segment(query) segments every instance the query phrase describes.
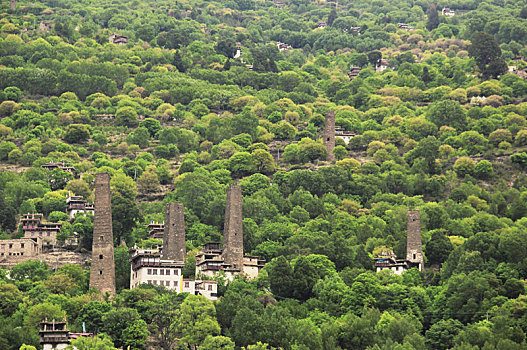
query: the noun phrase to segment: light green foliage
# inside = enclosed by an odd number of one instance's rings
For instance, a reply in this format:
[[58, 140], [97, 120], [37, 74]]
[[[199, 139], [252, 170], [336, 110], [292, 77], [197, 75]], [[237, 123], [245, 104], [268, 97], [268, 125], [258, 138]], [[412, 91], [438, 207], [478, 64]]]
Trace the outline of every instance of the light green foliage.
[[95, 336], [91, 337], [79, 337], [71, 341], [71, 345], [68, 345], [67, 349], [70, 350], [76, 349], [79, 350], [114, 350], [116, 349], [111, 341], [112, 340], [105, 336]]
[[[280, 3], [241, 0], [218, 2], [119, 1], [63, 2], [38, 0], [18, 3], [14, 11], [3, 1], [0, 46], [0, 212], [0, 263], [13, 259], [7, 239], [23, 237], [18, 214], [43, 213], [47, 220], [63, 222], [59, 243], [76, 232], [81, 244], [67, 254], [91, 253], [94, 217], [79, 215], [69, 223], [66, 200], [69, 191], [93, 203], [94, 174], [107, 171], [111, 177], [111, 196], [117, 295], [108, 301], [88, 291], [89, 270], [72, 264], [50, 269], [37, 256], [0, 273], [0, 349], [17, 350], [24, 344], [37, 347], [39, 317], [66, 317], [70, 332], [80, 332], [83, 324], [98, 337], [74, 340], [78, 349], [148, 348], [241, 349], [515, 349], [526, 348], [525, 281], [527, 277], [527, 181], [526, 80], [521, 78], [527, 66], [527, 9], [521, 1], [427, 3], [405, 0], [343, 1], [336, 6], [303, 0]], [[155, 249], [160, 241], [146, 238], [149, 221], [162, 222], [165, 203], [184, 203], [188, 252], [183, 277], [195, 277], [196, 254], [207, 241], [223, 241], [226, 187], [235, 183], [242, 186], [244, 252], [268, 261], [256, 279], [217, 277], [219, 300], [214, 303], [151, 284], [129, 290], [131, 246]], [[387, 271], [375, 273], [372, 254], [388, 246], [400, 260], [406, 257], [407, 209], [419, 209], [426, 270], [411, 269], [400, 276]], [[332, 163], [321, 140], [327, 112], [335, 112], [337, 131], [354, 133], [347, 146], [337, 134]], [[41, 167], [52, 161], [75, 167], [77, 175]], [[107, 43], [113, 33], [127, 36], [126, 45]], [[438, 13], [446, 5], [457, 13], [451, 17]], [[351, 66], [362, 67], [357, 77], [347, 77]]]
[[176, 321], [173, 325], [181, 341], [183, 341], [191, 345], [198, 345], [203, 343], [207, 336], [212, 336], [219, 335], [220, 331], [220, 328], [215, 318], [215, 309], [213, 303], [201, 296], [197, 296], [189, 295], [181, 305], [177, 313]]

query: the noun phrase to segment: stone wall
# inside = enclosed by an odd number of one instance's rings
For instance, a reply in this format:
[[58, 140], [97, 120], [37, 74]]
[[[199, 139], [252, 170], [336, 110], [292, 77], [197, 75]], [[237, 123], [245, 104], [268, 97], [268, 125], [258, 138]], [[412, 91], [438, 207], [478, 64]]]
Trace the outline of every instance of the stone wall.
[[242, 212], [242, 201], [241, 186], [232, 185], [227, 188], [224, 234], [223, 247], [223, 255], [224, 263], [230, 265], [233, 270], [241, 271], [243, 268], [243, 227], [242, 223], [243, 219]]
[[110, 182], [110, 177], [108, 173], [97, 173], [95, 180], [95, 201], [94, 224], [92, 252], [92, 261], [90, 277], [90, 288], [96, 288], [103, 294], [107, 292], [111, 295], [115, 294], [115, 273], [112, 222]]
[[334, 156], [333, 151], [335, 147], [335, 111], [329, 111], [326, 115], [325, 120], [325, 124], [323, 134], [323, 143], [328, 153], [327, 160], [334, 160]]
[[185, 235], [184, 207], [182, 203], [170, 203], [166, 205], [165, 212], [165, 219], [163, 241], [162, 259], [165, 260], [184, 261], [186, 256]]
[[420, 271], [424, 266], [424, 261], [422, 249], [421, 233], [420, 218], [420, 214], [419, 210], [408, 210], [407, 215], [407, 257], [406, 259], [412, 262], [420, 264]]

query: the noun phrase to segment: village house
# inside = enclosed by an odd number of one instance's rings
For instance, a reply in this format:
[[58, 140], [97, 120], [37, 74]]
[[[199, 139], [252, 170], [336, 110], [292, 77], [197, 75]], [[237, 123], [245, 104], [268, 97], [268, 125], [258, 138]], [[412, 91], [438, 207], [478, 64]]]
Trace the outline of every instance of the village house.
[[356, 136], [355, 133], [348, 131], [343, 130], [341, 127], [336, 127], [335, 130], [335, 137], [337, 138], [341, 138], [347, 145], [351, 139]]
[[53, 246], [57, 244], [56, 238], [57, 234], [61, 232], [62, 228], [62, 223], [55, 223], [45, 222], [43, 214], [38, 213], [36, 214], [25, 214], [21, 216], [20, 221], [21, 228], [25, 238], [37, 239], [41, 240], [41, 245], [44, 246], [49, 245]]
[[219, 273], [224, 273], [229, 280], [233, 280], [236, 275], [241, 273], [251, 279], [256, 278], [261, 270], [265, 265], [265, 261], [255, 256], [245, 255], [243, 257], [243, 264], [241, 270], [237, 269], [233, 269], [231, 265], [225, 263], [222, 245], [220, 242], [207, 242], [203, 247], [201, 251], [196, 255], [196, 274], [212, 278]]
[[70, 333], [67, 328], [67, 324], [65, 319], [58, 321], [54, 319], [52, 321], [48, 321], [46, 317], [40, 324], [39, 334], [40, 338], [40, 344], [43, 350], [59, 350], [66, 349], [72, 339], [75, 339], [81, 336], [88, 337], [94, 336], [92, 333]]
[[164, 223], [159, 223], [151, 221], [148, 225], [147, 227], [148, 233], [150, 238], [157, 239], [162, 239], [164, 234]]
[[398, 28], [406, 31], [410, 31], [414, 29], [414, 28], [405, 23], [398, 23]]
[[361, 32], [361, 27], [352, 27], [354, 26], [350, 27], [350, 31], [358, 35], [362, 34], [361, 33], [360, 30]]
[[277, 42], [277, 46], [279, 50], [279, 51], [283, 51], [292, 49], [292, 46], [281, 42], [279, 41]]
[[359, 74], [361, 70], [361, 68], [359, 67], [354, 66], [350, 67], [350, 73], [349, 71], [348, 76], [350, 79], [351, 80], [355, 79]]
[[450, 17], [451, 17], [455, 16], [455, 12], [450, 9], [451, 8], [445, 7], [444, 7], [441, 12], [443, 16]]
[[420, 214], [419, 210], [407, 210], [407, 249], [406, 259], [397, 259], [393, 251], [382, 251], [375, 259], [375, 267], [377, 272], [385, 270], [390, 270], [394, 273], [399, 275], [412, 268], [418, 268], [421, 272], [424, 267], [424, 259], [422, 249], [420, 219]]
[[39, 31], [42, 32], [48, 32], [52, 30], [53, 26], [53, 21], [41, 21], [39, 25]]
[[211, 300], [217, 300], [217, 281], [187, 279], [183, 277], [184, 261], [166, 260], [162, 259], [162, 252], [158, 249], [142, 249], [135, 247], [129, 251], [131, 254], [131, 271], [130, 288], [136, 288], [144, 283], [163, 286], [168, 289], [176, 291], [178, 293], [187, 293], [191, 294], [202, 295]]
[[88, 203], [82, 196], [73, 196], [69, 195], [66, 200], [67, 206], [67, 213], [70, 218], [70, 220], [74, 220], [76, 215], [79, 213], [81, 213], [85, 215], [94, 213], [94, 206], [92, 203]]
[[62, 170], [71, 173], [75, 178], [77, 175], [76, 170], [74, 167], [66, 165], [65, 162], [52, 162], [54, 161], [47, 163], [42, 165], [41, 167], [47, 169], [51, 171], [55, 169], [60, 169]]
[[145, 249], [134, 247], [129, 250], [131, 266], [130, 288], [136, 288], [143, 284], [150, 284], [163, 286], [168, 289], [174, 290], [178, 293], [188, 293], [198, 295], [202, 295], [211, 300], [217, 300], [217, 285], [216, 281], [188, 279], [183, 278], [183, 269], [185, 265], [184, 261], [186, 256], [185, 237], [184, 214], [183, 205], [179, 203], [168, 203], [165, 209], [165, 224], [157, 224], [151, 223], [152, 234], [160, 234], [161, 226], [163, 229], [162, 237], [163, 243], [161, 247], [149, 249]]
[[375, 68], [376, 72], [381, 72], [387, 69], [389, 65], [389, 64], [388, 60], [384, 59], [382, 59], [376, 64]]
[[117, 45], [125, 45], [127, 44], [128, 40], [127, 36], [122, 35], [114, 33], [109, 36], [109, 43], [111, 43]]

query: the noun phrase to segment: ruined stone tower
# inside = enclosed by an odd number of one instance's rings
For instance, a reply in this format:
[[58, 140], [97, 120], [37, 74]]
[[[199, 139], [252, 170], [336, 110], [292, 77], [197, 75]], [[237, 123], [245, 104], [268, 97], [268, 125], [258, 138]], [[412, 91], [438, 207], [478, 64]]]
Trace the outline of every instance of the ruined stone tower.
[[323, 143], [328, 153], [327, 160], [334, 160], [334, 156], [333, 151], [335, 147], [335, 111], [330, 111], [326, 113], [324, 129], [323, 134]]
[[421, 237], [420, 216], [419, 210], [408, 210], [407, 215], [407, 255], [406, 259], [411, 262], [419, 264], [419, 270], [422, 270], [424, 266]]
[[230, 265], [233, 270], [239, 271], [243, 270], [243, 250], [242, 201], [241, 186], [232, 185], [227, 188], [224, 234], [223, 247], [223, 258], [225, 263]]
[[115, 276], [114, 253], [113, 242], [112, 219], [111, 205], [110, 182], [110, 177], [108, 173], [97, 173], [95, 179], [95, 206], [92, 253], [92, 260], [90, 276], [90, 288], [96, 288], [103, 294], [107, 292], [111, 295], [115, 295]]
[[165, 212], [165, 220], [163, 242], [162, 259], [165, 260], [184, 261], [186, 256], [185, 235], [184, 208], [183, 203], [170, 203], [166, 205]]

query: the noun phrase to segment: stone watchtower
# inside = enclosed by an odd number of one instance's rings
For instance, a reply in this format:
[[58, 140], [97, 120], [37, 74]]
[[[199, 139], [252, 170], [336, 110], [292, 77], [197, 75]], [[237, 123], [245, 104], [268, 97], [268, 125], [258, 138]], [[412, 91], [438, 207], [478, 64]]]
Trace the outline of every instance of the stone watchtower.
[[407, 255], [406, 260], [410, 261], [410, 262], [419, 264], [419, 270], [421, 271], [424, 266], [424, 262], [422, 248], [421, 235], [420, 218], [420, 214], [419, 210], [408, 210], [407, 215]]
[[165, 260], [184, 261], [186, 256], [185, 235], [184, 207], [182, 203], [170, 203], [166, 205], [165, 212], [165, 220], [163, 242], [162, 259]]
[[115, 295], [115, 272], [112, 221], [110, 183], [110, 177], [108, 173], [97, 173], [95, 179], [95, 205], [91, 269], [90, 274], [90, 288], [96, 288], [103, 294], [107, 292], [111, 295]]
[[333, 151], [335, 147], [335, 111], [330, 111], [326, 113], [324, 129], [323, 134], [323, 143], [328, 153], [327, 160], [334, 160], [334, 156]]
[[243, 269], [243, 232], [242, 201], [241, 186], [232, 185], [227, 188], [224, 234], [223, 245], [223, 255], [224, 263], [230, 265], [233, 270], [242, 271]]

